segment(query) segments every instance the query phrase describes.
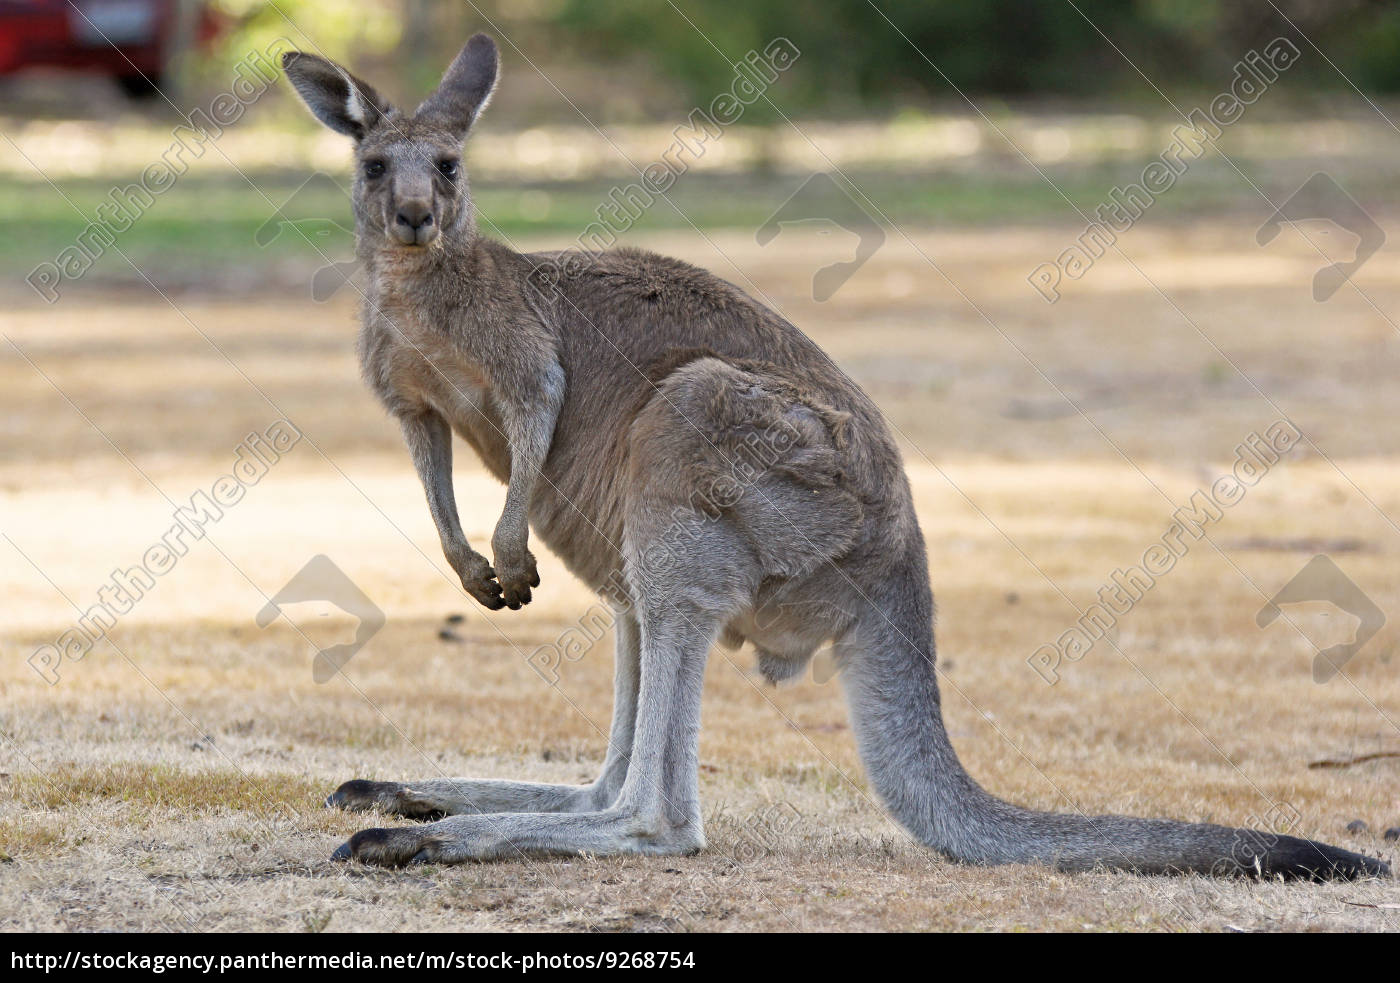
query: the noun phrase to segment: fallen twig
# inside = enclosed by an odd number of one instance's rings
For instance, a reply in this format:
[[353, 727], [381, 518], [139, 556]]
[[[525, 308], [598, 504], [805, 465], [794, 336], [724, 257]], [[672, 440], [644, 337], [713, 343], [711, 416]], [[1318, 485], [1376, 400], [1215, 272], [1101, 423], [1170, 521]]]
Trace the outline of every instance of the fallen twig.
[[1311, 769], [1332, 768], [1342, 768], [1369, 761], [1388, 758], [1400, 758], [1400, 750], [1375, 752], [1341, 759], [1325, 759], [1309, 762], [1307, 767]]

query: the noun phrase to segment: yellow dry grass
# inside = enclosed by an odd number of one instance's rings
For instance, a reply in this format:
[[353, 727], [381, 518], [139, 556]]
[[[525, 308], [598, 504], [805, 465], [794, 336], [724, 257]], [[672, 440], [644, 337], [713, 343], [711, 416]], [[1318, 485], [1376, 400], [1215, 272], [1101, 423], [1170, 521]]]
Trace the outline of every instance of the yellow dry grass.
[[[323, 810], [320, 798], [344, 779], [461, 775], [587, 781], [599, 766], [610, 703], [610, 643], [606, 639], [547, 686], [524, 657], [568, 627], [591, 600], [552, 557], [542, 556], [543, 585], [526, 611], [489, 614], [471, 607], [452, 583], [399, 438], [356, 379], [350, 297], [322, 307], [298, 297], [161, 297], [138, 291], [70, 296], [53, 308], [10, 296], [0, 363], [0, 559], [3, 740], [0, 744], [0, 925], [9, 930], [638, 930], [1397, 929], [1400, 894], [1393, 882], [1302, 886], [956, 867], [928, 854], [886, 819], [865, 788], [835, 681], [770, 689], [756, 678], [749, 653], [715, 653], [707, 680], [701, 775], [713, 847], [697, 858], [544, 860], [392, 872], [328, 864], [341, 839], [380, 818]], [[1127, 812], [1238, 824], [1290, 820], [1290, 829], [1395, 860], [1377, 832], [1400, 823], [1399, 760], [1309, 770], [1309, 760], [1400, 749], [1400, 666], [1390, 657], [1400, 613], [1399, 391], [1400, 334], [1384, 312], [1400, 309], [1400, 262], [1383, 252], [1326, 305], [1307, 293], [1318, 255], [1299, 239], [1256, 250], [1246, 229], [1211, 226], [1131, 232], [1132, 266], [1107, 258], [1048, 308], [1023, 279], [1078, 231], [1067, 228], [897, 236], [828, 304], [808, 300], [807, 277], [831, 256], [826, 239], [784, 233], [781, 252], [735, 234], [656, 241], [767, 297], [819, 340], [884, 406], [903, 439], [939, 599], [945, 714], [970, 771], [997, 793], [1040, 808]], [[1267, 474], [1090, 653], [1050, 687], [1025, 660], [1068, 628], [1099, 587], [1162, 536], [1173, 509], [1231, 465], [1237, 443], [1287, 413], [1312, 439]], [[172, 507], [226, 472], [243, 437], [285, 414], [307, 435], [92, 651], [48, 685], [24, 660], [75, 620], [115, 568], [132, 565], [167, 530]], [[1287, 609], [1289, 618], [1261, 631], [1255, 613], [1315, 552], [1327, 552], [1393, 619], [1329, 684], [1311, 681], [1315, 650], [1351, 637], [1352, 621], [1324, 604]], [[348, 639], [351, 624], [326, 604], [293, 605], [267, 630], [253, 620], [269, 596], [316, 553], [327, 553], [387, 613], [388, 625], [327, 685], [312, 681], [313, 647]], [[464, 526], [485, 544], [502, 495], [464, 451], [457, 471]], [[439, 638], [445, 616], [458, 612], [457, 641]], [[1343, 832], [1358, 817], [1373, 833]]]

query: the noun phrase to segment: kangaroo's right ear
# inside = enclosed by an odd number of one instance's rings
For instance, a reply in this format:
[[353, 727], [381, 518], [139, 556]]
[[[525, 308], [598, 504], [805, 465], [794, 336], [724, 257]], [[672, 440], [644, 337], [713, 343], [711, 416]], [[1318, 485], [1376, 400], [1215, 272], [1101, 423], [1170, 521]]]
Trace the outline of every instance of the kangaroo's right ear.
[[331, 129], [359, 140], [391, 109], [390, 105], [370, 86], [329, 60], [302, 52], [292, 51], [282, 54], [282, 66], [299, 95], [316, 118]]

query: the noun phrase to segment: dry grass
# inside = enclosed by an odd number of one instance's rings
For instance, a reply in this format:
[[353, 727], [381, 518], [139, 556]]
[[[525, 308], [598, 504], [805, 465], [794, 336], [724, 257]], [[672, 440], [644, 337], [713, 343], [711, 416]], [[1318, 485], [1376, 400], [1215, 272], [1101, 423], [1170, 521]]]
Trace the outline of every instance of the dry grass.
[[[599, 766], [610, 701], [610, 644], [604, 641], [547, 687], [523, 659], [580, 615], [590, 599], [551, 556], [542, 559], [543, 589], [524, 613], [470, 610], [449, 578], [404, 451], [355, 375], [349, 300], [325, 308], [282, 296], [231, 302], [175, 297], [189, 322], [154, 296], [71, 296], [51, 310], [15, 296], [5, 330], [53, 383], [7, 347], [0, 359], [0, 532], [4, 597], [0, 925], [9, 930], [527, 930], [1397, 929], [1400, 895], [1393, 883], [1293, 886], [953, 867], [916, 846], [883, 816], [865, 788], [834, 682], [769, 689], [755, 679], [749, 653], [717, 653], [709, 666], [702, 754], [712, 848], [697, 858], [549, 860], [392, 872], [333, 866], [326, 859], [343, 837], [378, 819], [323, 810], [321, 797], [345, 779], [495, 774], [555, 781], [588, 780]], [[994, 328], [895, 238], [830, 304], [806, 301], [806, 278], [824, 259], [822, 239], [789, 240], [780, 256], [740, 236], [715, 236], [723, 251], [866, 385], [902, 432], [939, 598], [946, 715], [960, 755], [990, 789], [1030, 805], [1244, 823], [1296, 809], [1298, 831], [1394, 859], [1394, 846], [1342, 828], [1360, 817], [1375, 831], [1400, 824], [1395, 758], [1330, 771], [1306, 768], [1316, 758], [1400, 748], [1400, 689], [1392, 624], [1326, 686], [1309, 676], [1315, 649], [1350, 637], [1350, 621], [1321, 605], [1260, 631], [1254, 613], [1317, 550], [1306, 539], [1355, 540], [1333, 559], [1387, 611], [1400, 616], [1397, 390], [1400, 338], [1379, 312], [1400, 309], [1400, 264], [1382, 252], [1358, 280], [1376, 306], [1349, 289], [1319, 306], [1307, 294], [1317, 257], [1297, 241], [1255, 251], [1247, 229], [1134, 230], [1133, 258], [1193, 320], [1199, 332], [1123, 263], [1105, 261], [1049, 309], [1022, 280], [1078, 230], [928, 234], [918, 243], [996, 324]], [[1248, 432], [1264, 430], [1285, 410], [1332, 460], [1304, 448], [1273, 470], [1121, 622], [1114, 647], [1100, 645], [1048, 687], [1024, 659], [1068, 628], [1099, 586], [1162, 535], [1173, 507], [1225, 469]], [[89, 654], [48, 686], [24, 660], [74, 619], [115, 567], [133, 564], [167, 527], [172, 506], [227, 471], [239, 440], [285, 412], [308, 436]], [[314, 553], [327, 553], [387, 612], [388, 624], [331, 684], [312, 682], [312, 647], [348, 637], [350, 625], [327, 606], [299, 605], [265, 631], [252, 620], [264, 601]], [[502, 492], [463, 454], [457, 481], [468, 535], [486, 542]], [[727, 262], [681, 237], [656, 243], [745, 283]], [[437, 637], [446, 615], [460, 612], [459, 642]], [[1090, 425], [1040, 376], [1042, 372], [1093, 419]]]

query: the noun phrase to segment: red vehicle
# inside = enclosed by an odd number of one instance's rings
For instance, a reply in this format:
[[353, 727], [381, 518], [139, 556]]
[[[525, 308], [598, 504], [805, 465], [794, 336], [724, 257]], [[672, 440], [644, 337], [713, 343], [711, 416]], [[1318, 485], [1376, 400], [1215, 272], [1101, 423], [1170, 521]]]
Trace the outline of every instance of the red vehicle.
[[170, 59], [180, 50], [211, 41], [219, 31], [219, 20], [201, 0], [0, 0], [0, 77], [38, 65], [102, 74], [113, 77], [131, 97], [152, 96], [163, 82]]

